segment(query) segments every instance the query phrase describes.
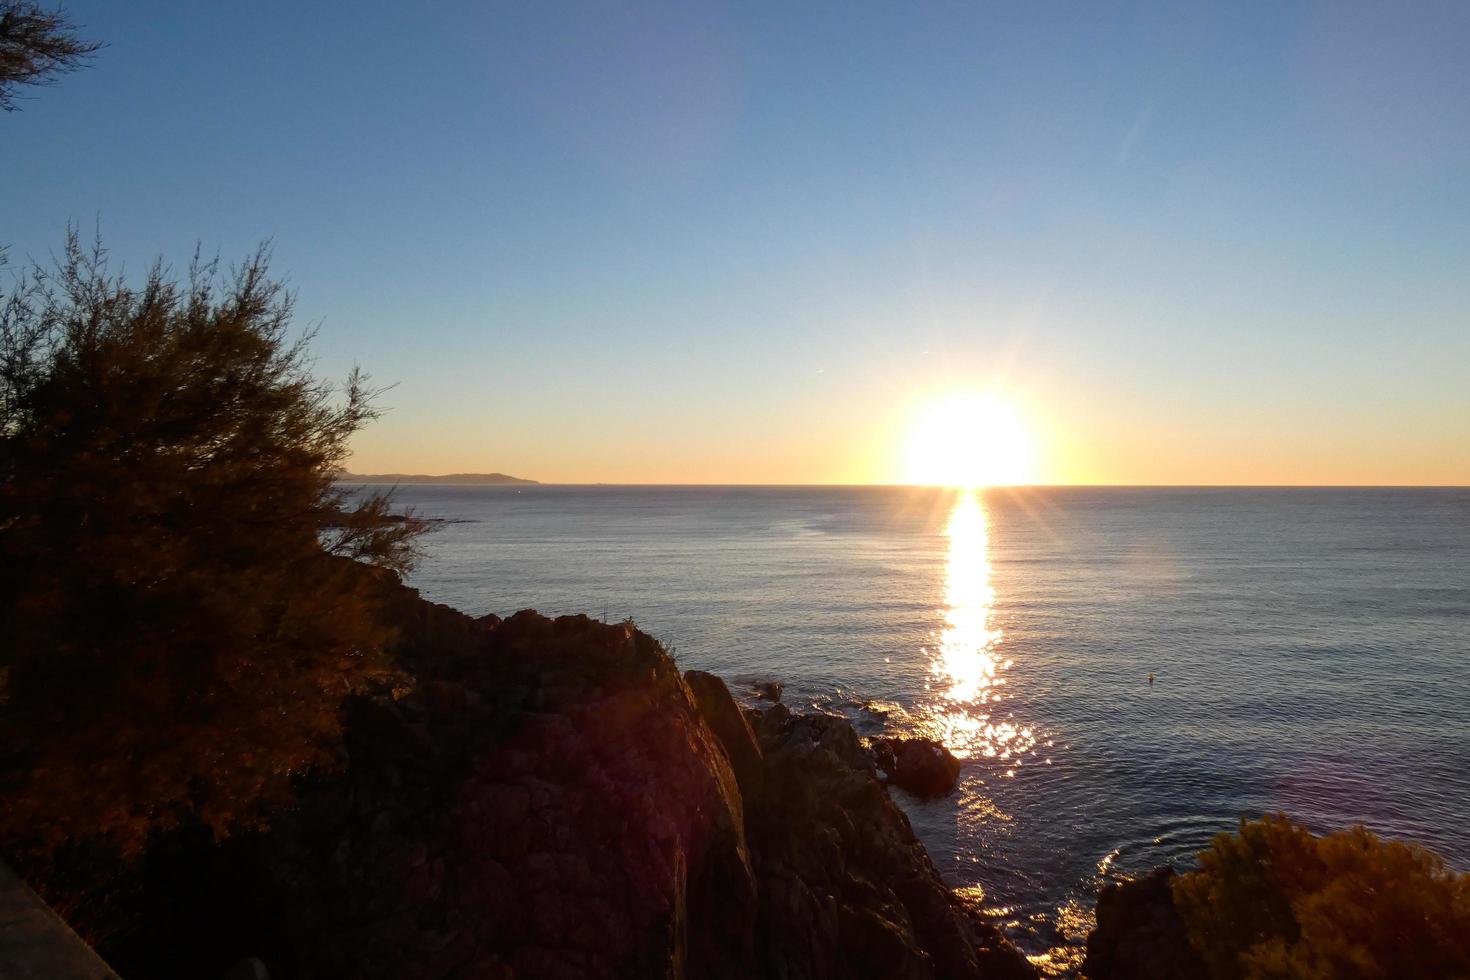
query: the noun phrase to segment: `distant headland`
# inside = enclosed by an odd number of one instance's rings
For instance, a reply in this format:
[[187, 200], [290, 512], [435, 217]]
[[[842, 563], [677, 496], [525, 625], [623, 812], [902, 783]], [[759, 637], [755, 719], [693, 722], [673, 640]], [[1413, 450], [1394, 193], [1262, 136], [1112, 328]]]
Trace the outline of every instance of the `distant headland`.
[[337, 477], [339, 482], [371, 484], [432, 485], [534, 485], [540, 481], [521, 478], [500, 473], [463, 473], [436, 475], [390, 473], [384, 474], [354, 474], [343, 471]]

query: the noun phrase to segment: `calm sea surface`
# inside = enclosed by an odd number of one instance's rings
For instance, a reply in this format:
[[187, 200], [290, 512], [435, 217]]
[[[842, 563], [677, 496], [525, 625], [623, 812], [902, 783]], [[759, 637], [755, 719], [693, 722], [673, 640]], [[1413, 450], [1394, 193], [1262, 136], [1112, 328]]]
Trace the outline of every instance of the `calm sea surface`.
[[865, 733], [917, 730], [942, 737], [967, 760], [958, 793], [936, 802], [901, 801], [940, 869], [956, 887], [982, 889], [985, 904], [1022, 947], [1063, 967], [1087, 929], [1095, 889], [1108, 877], [1172, 861], [1181, 864], [1241, 816], [1280, 809], [1319, 829], [1354, 823], [1423, 842], [1461, 869], [1470, 863], [1470, 490], [1049, 489], [982, 493], [884, 488], [403, 487], [397, 499], [447, 523], [427, 539], [427, 556], [412, 581], [427, 597], [475, 614], [523, 609], [633, 619], [690, 666], [723, 674], [737, 689], [755, 680], [780, 680], [789, 705], [843, 713]]

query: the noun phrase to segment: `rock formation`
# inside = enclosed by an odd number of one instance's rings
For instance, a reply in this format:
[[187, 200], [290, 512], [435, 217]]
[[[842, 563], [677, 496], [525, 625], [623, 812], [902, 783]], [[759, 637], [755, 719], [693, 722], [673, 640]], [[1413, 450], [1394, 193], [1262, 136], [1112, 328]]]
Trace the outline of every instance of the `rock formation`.
[[386, 582], [401, 630], [401, 660], [412, 681], [404, 694], [351, 704], [343, 771], [302, 786], [298, 805], [264, 833], [218, 842], [181, 832], [155, 847], [128, 893], [135, 921], [103, 950], [124, 977], [214, 977], [245, 957], [259, 957], [273, 977], [640, 978], [1016, 978], [1036, 975], [1023, 956], [955, 899], [874, 773], [870, 756], [845, 720], [794, 714], [778, 703], [761, 712], [739, 708], [720, 679], [696, 671], [682, 676], [656, 642], [629, 625], [609, 626], [579, 616], [551, 620], [531, 612], [474, 620]]
[[928, 738], [907, 736], [880, 736], [868, 739], [868, 743], [879, 769], [891, 783], [921, 798], [934, 798], [946, 795], [955, 789], [961, 766], [960, 762], [943, 744]]
[[1106, 885], [1099, 894], [1096, 927], [1088, 937], [1086, 958], [1081, 973], [1090, 980], [1206, 980], [1207, 973], [1203, 962], [1189, 943], [1184, 923], [1174, 905], [1172, 890], [1175, 874], [1171, 868], [1162, 867], [1136, 880]]

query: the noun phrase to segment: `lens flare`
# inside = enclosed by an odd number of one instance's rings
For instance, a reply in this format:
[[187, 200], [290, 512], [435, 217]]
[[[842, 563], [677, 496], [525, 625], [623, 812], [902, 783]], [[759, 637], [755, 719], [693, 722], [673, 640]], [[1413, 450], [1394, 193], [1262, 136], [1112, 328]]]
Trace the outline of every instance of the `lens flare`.
[[1032, 483], [1034, 479], [1032, 439], [1014, 407], [995, 395], [957, 395], [934, 403], [922, 412], [911, 431], [906, 447], [905, 480], [912, 484], [969, 488]]

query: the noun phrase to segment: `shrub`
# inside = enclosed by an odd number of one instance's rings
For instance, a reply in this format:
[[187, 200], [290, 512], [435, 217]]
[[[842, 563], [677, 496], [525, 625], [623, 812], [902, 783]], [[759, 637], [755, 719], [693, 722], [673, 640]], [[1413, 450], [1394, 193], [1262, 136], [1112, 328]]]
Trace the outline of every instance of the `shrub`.
[[1290, 978], [1470, 978], [1470, 875], [1451, 873], [1437, 856], [1414, 844], [1378, 838], [1361, 826], [1317, 837], [1278, 814], [1252, 823], [1242, 820], [1238, 834], [1220, 834], [1200, 857], [1200, 870], [1181, 876], [1174, 885], [1175, 902], [1213, 978]]
[[363, 377], [355, 373], [340, 391], [311, 377], [305, 338], [290, 340], [291, 296], [269, 274], [263, 250], [229, 276], [197, 258], [181, 281], [157, 264], [137, 289], [110, 275], [102, 249], [84, 250], [73, 233], [54, 269], [33, 268], [19, 276], [0, 309], [0, 841], [8, 851], [44, 853], [67, 841], [106, 840], [126, 853], [137, 853], [151, 833], [190, 820], [222, 833], [257, 823], [270, 804], [288, 798], [291, 777], [335, 758], [341, 700], [392, 678], [384, 650], [390, 635], [375, 605], [376, 578], [350, 557], [399, 571], [412, 562], [416, 522], [389, 522], [383, 496], [355, 503], [334, 484], [350, 435], [375, 414]]

